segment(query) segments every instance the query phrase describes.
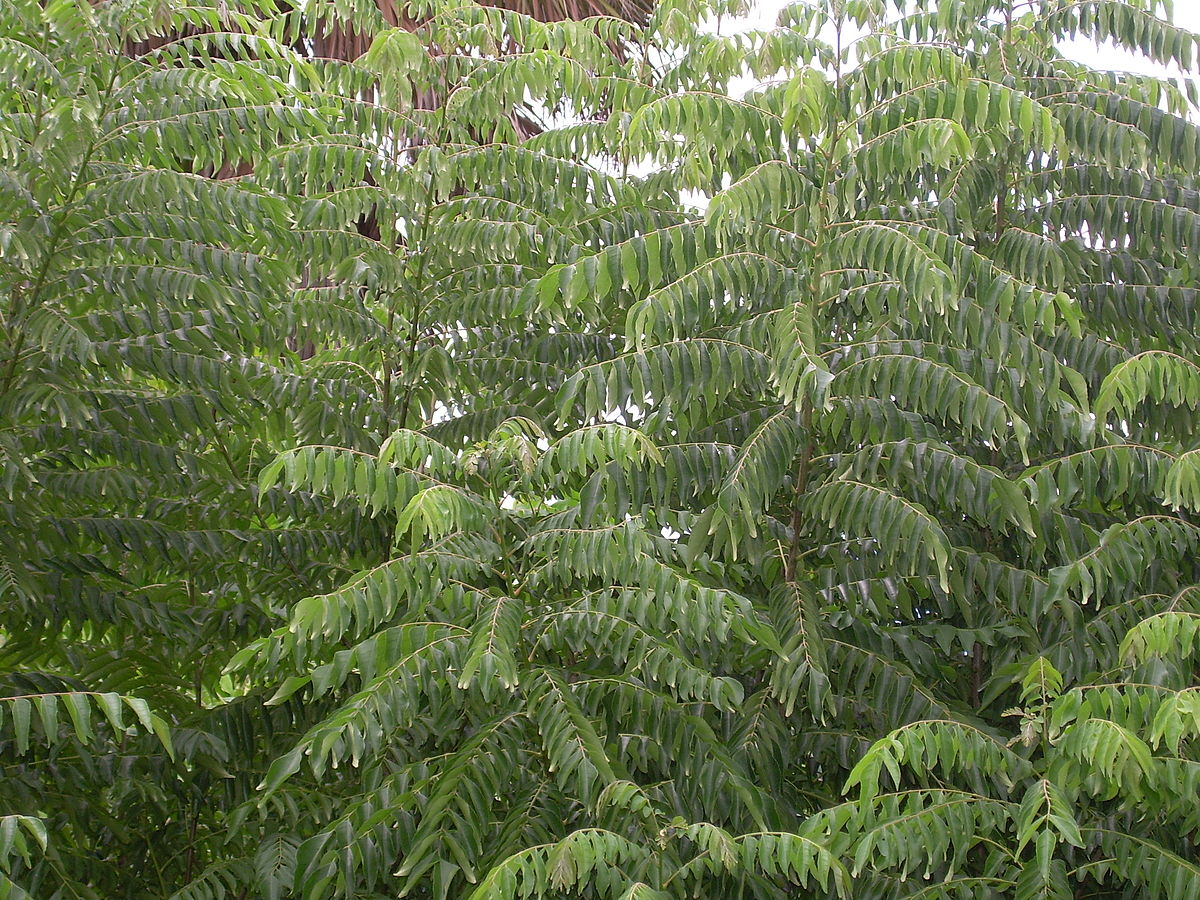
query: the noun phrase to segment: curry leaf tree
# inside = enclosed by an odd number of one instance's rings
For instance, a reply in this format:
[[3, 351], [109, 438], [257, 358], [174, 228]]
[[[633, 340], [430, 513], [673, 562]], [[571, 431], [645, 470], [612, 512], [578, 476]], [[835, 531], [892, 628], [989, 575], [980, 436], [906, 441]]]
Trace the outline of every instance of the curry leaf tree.
[[21, 1], [0, 13], [3, 351], [0, 360], [5, 508], [0, 564], [6, 618], [0, 636], [6, 807], [0, 809], [0, 873], [8, 896], [363, 897], [1200, 896], [1196, 859], [1198, 572], [1200, 352], [1193, 257], [1200, 242], [1199, 141], [1191, 83], [1084, 68], [1056, 49], [1061, 38], [1086, 36], [1188, 71], [1200, 46], [1160, 2], [946, 0], [930, 10], [888, 0], [815, 0], [786, 7], [773, 30], [723, 35], [709, 25], [736, 7], [669, 0], [640, 15], [551, 22], [473, 3], [208, 3]]

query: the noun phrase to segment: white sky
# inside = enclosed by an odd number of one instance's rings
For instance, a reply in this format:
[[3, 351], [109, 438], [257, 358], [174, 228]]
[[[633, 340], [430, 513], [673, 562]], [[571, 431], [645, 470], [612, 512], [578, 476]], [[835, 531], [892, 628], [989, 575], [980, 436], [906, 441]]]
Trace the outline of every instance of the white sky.
[[[1098, 47], [1092, 42], [1078, 39], [1061, 44], [1064, 54], [1094, 68], [1117, 69], [1151, 75], [1169, 75], [1178, 76], [1182, 74], [1176, 67], [1168, 69], [1149, 62], [1135, 55], [1116, 50], [1111, 45]], [[1174, 24], [1195, 32], [1200, 32], [1200, 0], [1176, 0], [1174, 11]]]
[[[1149, 62], [1135, 55], [1119, 51], [1110, 45], [1098, 47], [1090, 41], [1078, 39], [1064, 42], [1061, 46], [1064, 53], [1074, 59], [1097, 69], [1114, 69], [1159, 76], [1168, 75], [1178, 76], [1182, 73], [1177, 69], [1168, 69]], [[721, 28], [724, 33], [746, 29], [764, 29], [773, 27], [778, 13], [791, 0], [758, 0], [752, 13], [744, 19], [723, 22]], [[1174, 0], [1174, 24], [1200, 33], [1200, 0]]]

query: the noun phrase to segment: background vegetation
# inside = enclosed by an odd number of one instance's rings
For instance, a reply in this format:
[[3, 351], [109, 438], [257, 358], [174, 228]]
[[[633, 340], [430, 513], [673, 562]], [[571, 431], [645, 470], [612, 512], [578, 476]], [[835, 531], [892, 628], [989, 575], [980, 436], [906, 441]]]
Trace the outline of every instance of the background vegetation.
[[[563, 4], [506, 10], [455, 0], [411, 3], [9, 0], [0, 22], [0, 897], [202, 898], [1199, 897], [1200, 343], [1196, 327], [1200, 141], [1194, 84], [1087, 69], [1061, 56], [1056, 41], [1082, 34], [1191, 70], [1200, 46], [1157, 0], [946, 0], [915, 14], [886, 0], [824, 0], [787, 6], [773, 31], [719, 36], [703, 23], [736, 8], [694, 0], [616, 7]], [[763, 85], [735, 98], [728, 87], [747, 74]]]

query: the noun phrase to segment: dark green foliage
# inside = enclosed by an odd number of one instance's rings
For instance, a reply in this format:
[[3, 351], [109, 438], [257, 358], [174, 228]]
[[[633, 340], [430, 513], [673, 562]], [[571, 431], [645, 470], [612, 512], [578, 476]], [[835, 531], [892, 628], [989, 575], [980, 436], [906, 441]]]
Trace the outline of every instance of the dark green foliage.
[[[1200, 140], [1191, 88], [1078, 66], [1055, 43], [1078, 33], [1189, 67], [1198, 48], [1158, 2], [948, 0], [915, 15], [886, 0], [829, 0], [787, 7], [776, 31], [720, 37], [699, 24], [728, 5], [666, 2], [637, 24], [602, 17], [545, 24], [522, 13], [455, 2], [415, 5], [399, 29], [372, 3], [259, 4], [16, 0], [0, 10], [0, 502], [0, 896], [238, 898], [764, 897], [1198, 897], [1200, 578], [1200, 367], [1195, 330]], [[322, 32], [370, 48], [357, 60], [324, 59], [295, 34]], [[745, 72], [769, 81], [736, 100], [724, 88]]]

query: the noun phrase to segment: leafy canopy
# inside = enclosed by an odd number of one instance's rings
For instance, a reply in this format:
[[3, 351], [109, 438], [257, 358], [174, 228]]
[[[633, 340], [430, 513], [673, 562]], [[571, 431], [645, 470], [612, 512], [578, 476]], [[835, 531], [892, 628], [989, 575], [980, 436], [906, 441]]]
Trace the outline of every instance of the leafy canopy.
[[1200, 359], [1195, 262], [1200, 236], [1194, 85], [1087, 68], [1061, 56], [1056, 42], [1081, 34], [1190, 71], [1198, 45], [1155, 0], [944, 0], [928, 11], [885, 0], [824, 0], [787, 6], [773, 30], [721, 36], [703, 23], [736, 7], [667, 0], [644, 15], [544, 22], [517, 11], [439, 0], [397, 10], [349, 0], [305, 3], [14, 0], [0, 9], [0, 450], [4, 523], [0, 533], [0, 896], [235, 898], [781, 897], [1198, 897], [1200, 551]]

